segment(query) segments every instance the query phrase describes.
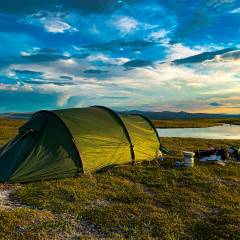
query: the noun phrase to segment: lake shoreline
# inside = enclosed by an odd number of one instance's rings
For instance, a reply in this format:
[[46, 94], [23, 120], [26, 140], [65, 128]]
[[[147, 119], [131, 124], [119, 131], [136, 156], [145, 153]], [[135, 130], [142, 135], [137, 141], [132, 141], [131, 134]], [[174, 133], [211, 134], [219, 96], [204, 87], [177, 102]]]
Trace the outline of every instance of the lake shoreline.
[[187, 138], [211, 139], [226, 139], [224, 140], [231, 139], [240, 139], [240, 125], [226, 124], [216, 126], [199, 128], [156, 128], [160, 137], [168, 137], [172, 138], [176, 137]]
[[234, 119], [228, 118], [230, 119], [189, 119], [183, 120], [179, 119], [165, 120], [152, 120], [153, 123], [156, 128], [162, 128], [160, 129], [171, 128], [204, 128], [209, 127], [220, 126], [224, 124], [236, 125], [240, 125], [240, 119]]
[[230, 124], [223, 123], [219, 124], [212, 126], [213, 125], [209, 126], [200, 127], [202, 126], [197, 127], [199, 126], [185, 127], [179, 127], [175, 126], [167, 127], [155, 127], [158, 129], [185, 129], [194, 128], [194, 129], [198, 128], [202, 129], [200, 128], [209, 128], [214, 127], [227, 125], [232, 126], [239, 126], [240, 124]]

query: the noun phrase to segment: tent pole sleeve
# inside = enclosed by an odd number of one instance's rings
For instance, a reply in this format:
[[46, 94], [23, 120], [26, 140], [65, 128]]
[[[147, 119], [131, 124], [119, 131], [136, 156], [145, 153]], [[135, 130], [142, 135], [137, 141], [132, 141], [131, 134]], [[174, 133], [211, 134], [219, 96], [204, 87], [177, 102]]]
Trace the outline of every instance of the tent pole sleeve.
[[107, 112], [119, 123], [122, 128], [125, 135], [130, 145], [130, 150], [131, 158], [134, 164], [135, 160], [134, 145], [132, 143], [130, 136], [126, 127], [124, 123], [117, 113], [111, 109], [104, 106], [90, 106], [93, 107], [98, 108], [103, 110]]

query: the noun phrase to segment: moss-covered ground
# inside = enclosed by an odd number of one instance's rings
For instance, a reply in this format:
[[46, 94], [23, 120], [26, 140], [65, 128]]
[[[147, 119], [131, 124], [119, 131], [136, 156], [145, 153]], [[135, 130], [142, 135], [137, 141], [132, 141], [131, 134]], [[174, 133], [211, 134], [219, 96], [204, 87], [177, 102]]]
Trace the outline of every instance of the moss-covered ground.
[[[194, 150], [198, 148], [205, 148], [210, 144], [214, 146], [228, 146], [234, 144], [240, 145], [240, 140], [215, 140], [168, 138], [162, 138], [162, 143], [173, 151], [172, 156], [166, 156], [164, 161], [159, 163], [147, 162], [135, 166], [129, 165], [122, 166], [102, 172], [75, 178], [37, 182], [26, 184], [14, 184], [10, 185], [0, 184], [0, 239], [144, 239], [233, 239], [240, 240], [240, 164], [231, 162], [224, 167], [203, 163], [197, 163], [193, 169], [175, 169], [175, 160], [182, 160], [182, 150]], [[11, 138], [20, 122], [16, 123], [12, 119], [6, 126], [5, 130], [1, 130], [0, 141], [4, 143]]]

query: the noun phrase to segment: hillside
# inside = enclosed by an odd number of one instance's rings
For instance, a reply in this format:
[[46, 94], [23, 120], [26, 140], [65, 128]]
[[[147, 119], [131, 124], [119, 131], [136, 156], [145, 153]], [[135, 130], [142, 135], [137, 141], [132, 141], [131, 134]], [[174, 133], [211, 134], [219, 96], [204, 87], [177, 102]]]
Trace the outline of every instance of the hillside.
[[[240, 233], [240, 164], [234, 163], [228, 163], [226, 167], [221, 167], [216, 165], [196, 163], [194, 169], [175, 169], [175, 161], [182, 159], [182, 150], [193, 150], [197, 148], [205, 148], [210, 144], [214, 146], [227, 146], [235, 144], [240, 145], [240, 139], [236, 141], [169, 138], [161, 138], [161, 142], [173, 151], [172, 156], [165, 156], [165, 160], [161, 163], [147, 162], [136, 166], [126, 165], [101, 172], [76, 178], [72, 178], [23, 184], [14, 184], [10, 185], [0, 184], [0, 239], [117, 239], [164, 239], [168, 240], [183, 239], [239, 239]], [[21, 124], [18, 120], [0, 120], [1, 133], [0, 137], [1, 143], [5, 142], [15, 134], [17, 126]]]

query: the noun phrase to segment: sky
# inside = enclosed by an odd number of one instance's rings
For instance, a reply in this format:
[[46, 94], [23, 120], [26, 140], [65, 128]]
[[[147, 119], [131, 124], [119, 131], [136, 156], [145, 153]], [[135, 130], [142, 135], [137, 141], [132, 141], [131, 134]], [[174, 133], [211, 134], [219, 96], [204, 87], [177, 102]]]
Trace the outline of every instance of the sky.
[[0, 2], [0, 112], [30, 112], [42, 109], [53, 109], [102, 105], [118, 110], [178, 111], [240, 114], [240, 0], [147, 0], [41, 0], [10, 0]]

